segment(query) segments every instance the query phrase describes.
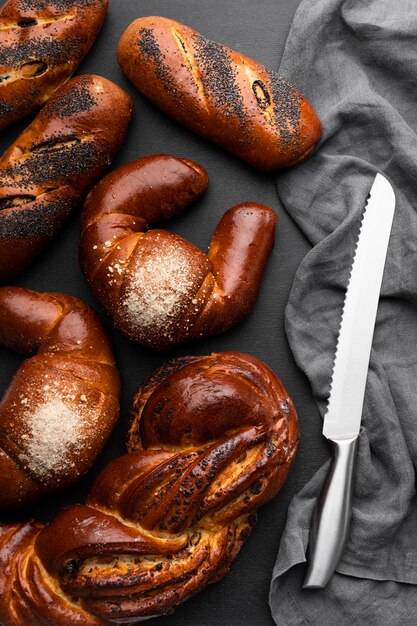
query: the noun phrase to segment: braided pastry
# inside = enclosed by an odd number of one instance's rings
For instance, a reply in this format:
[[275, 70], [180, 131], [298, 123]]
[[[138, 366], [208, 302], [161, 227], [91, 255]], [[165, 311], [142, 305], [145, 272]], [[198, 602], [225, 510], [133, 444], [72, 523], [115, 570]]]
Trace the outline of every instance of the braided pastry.
[[241, 54], [206, 38], [196, 31], [171, 19], [153, 16], [136, 19], [124, 32], [118, 46], [118, 60], [122, 70], [137, 89], [162, 111], [198, 134], [230, 151], [259, 169], [268, 171], [301, 162], [312, 153], [321, 134], [321, 124], [313, 108], [298, 90], [283, 77]]
[[143, 619], [172, 612], [177, 605], [225, 575], [254, 525], [256, 509], [275, 496], [285, 480], [297, 449], [298, 428], [295, 410], [286, 390], [273, 372], [257, 359], [237, 352], [176, 359], [151, 377], [138, 392], [133, 405], [128, 454], [112, 462], [95, 481], [86, 505], [74, 505], [64, 510], [45, 528], [33, 522], [5, 526], [0, 529], [0, 619], [3, 626], [95, 626], [116, 623], [134, 624]]
[[0, 344], [25, 354], [35, 355], [24, 361], [15, 374], [0, 404], [0, 511], [28, 504], [46, 493], [63, 489], [73, 483], [89, 469], [108, 438], [118, 416], [120, 383], [108, 337], [100, 321], [93, 311], [79, 299], [59, 294], [43, 294], [15, 287], [2, 287], [0, 291]]
[[123, 90], [109, 80], [94, 75], [83, 75], [73, 79], [62, 88], [47, 103], [29, 127], [24, 130], [0, 160], [0, 279], [5, 279], [24, 269], [58, 232], [71, 212], [77, 207], [94, 184], [107, 168], [119, 149], [126, 133], [132, 111], [132, 100]]
[[203, 193], [207, 185], [207, 175], [203, 168], [194, 162], [165, 155], [152, 155], [126, 165], [109, 174], [89, 193], [82, 216], [81, 267], [96, 296], [112, 317], [116, 326], [131, 339], [152, 348], [165, 349], [189, 340], [222, 332], [243, 320], [255, 303], [266, 263], [273, 245], [276, 216], [272, 209], [254, 202], [238, 204], [227, 211], [217, 227], [207, 255], [177, 235], [159, 229], [149, 230], [147, 224], [176, 215]]
[[103, 23], [107, 10], [108, 0], [8, 0], [0, 10], [0, 131], [38, 108], [63, 84], [69, 79], [91, 47]]

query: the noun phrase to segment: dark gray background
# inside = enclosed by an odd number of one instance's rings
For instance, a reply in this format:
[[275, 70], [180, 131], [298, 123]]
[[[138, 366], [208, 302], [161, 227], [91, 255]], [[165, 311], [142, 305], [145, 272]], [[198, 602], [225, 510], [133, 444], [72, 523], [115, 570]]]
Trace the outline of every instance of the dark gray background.
[[[205, 35], [258, 60], [274, 70], [278, 69], [287, 34], [299, 0], [231, 0], [227, 2], [195, 0], [110, 0], [109, 13], [101, 34], [77, 73], [97, 73], [115, 81], [130, 93], [135, 103], [135, 114], [127, 139], [112, 168], [144, 155], [163, 152], [196, 160], [207, 169], [210, 179], [209, 191], [193, 208], [166, 225], [206, 251], [216, 225], [225, 210], [236, 203], [247, 200], [259, 201], [274, 208], [279, 216], [276, 243], [255, 309], [239, 327], [219, 336], [163, 354], [154, 353], [130, 342], [112, 328], [108, 319], [102, 315], [113, 338], [123, 385], [123, 392], [120, 422], [99, 460], [89, 474], [72, 489], [44, 501], [17, 515], [3, 517], [2, 521], [31, 517], [47, 522], [62, 506], [83, 500], [97, 472], [112, 459], [124, 453], [124, 427], [128, 407], [138, 386], [153, 369], [169, 358], [185, 354], [204, 354], [214, 351], [239, 350], [256, 356], [266, 362], [282, 379], [295, 403], [301, 425], [301, 440], [296, 462], [284, 488], [274, 500], [259, 511], [257, 527], [225, 578], [182, 605], [173, 616], [152, 620], [152, 625], [211, 626], [222, 623], [232, 626], [269, 626], [273, 624], [268, 605], [269, 585], [289, 502], [327, 457], [327, 448], [320, 434], [320, 419], [307, 382], [294, 363], [284, 332], [284, 311], [296, 269], [309, 248], [308, 243], [286, 213], [278, 199], [272, 175], [261, 173], [189, 132], [165, 117], [139, 95], [123, 76], [117, 64], [115, 50], [121, 34], [133, 19], [145, 15], [160, 15], [173, 18], [195, 28]], [[76, 214], [55, 241], [31, 268], [14, 280], [13, 284], [42, 291], [59, 291], [80, 297], [102, 313], [83, 278], [78, 263], [79, 218]], [[0, 347], [0, 391], [4, 391], [22, 357]], [[2, 133], [0, 140], [0, 150], [4, 151], [29, 121], [25, 120]]]

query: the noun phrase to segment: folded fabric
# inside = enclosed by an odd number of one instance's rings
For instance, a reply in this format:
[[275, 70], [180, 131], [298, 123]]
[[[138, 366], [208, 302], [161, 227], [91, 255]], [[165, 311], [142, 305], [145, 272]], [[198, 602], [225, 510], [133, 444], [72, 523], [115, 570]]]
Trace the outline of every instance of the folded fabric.
[[[381, 294], [367, 384], [357, 462], [350, 537], [335, 575], [326, 590], [302, 591], [302, 567], [293, 567], [305, 561], [312, 510], [327, 471], [324, 466], [292, 501], [272, 580], [270, 602], [275, 621], [280, 624], [376, 625], [417, 623], [417, 504], [415, 488], [417, 453], [417, 106], [414, 98], [417, 88], [417, 2], [410, 0], [395, 4], [387, 0], [304, 0], [298, 8], [286, 45], [280, 71], [309, 98], [323, 122], [323, 138], [315, 155], [303, 164], [277, 174], [276, 183], [281, 202], [314, 246], [299, 267], [286, 311], [286, 331], [296, 362], [309, 378], [314, 396], [322, 415], [325, 411], [340, 317], [363, 208], [375, 174], [380, 170], [390, 181], [396, 193], [396, 210]], [[378, 601], [389, 596], [392, 602]]]

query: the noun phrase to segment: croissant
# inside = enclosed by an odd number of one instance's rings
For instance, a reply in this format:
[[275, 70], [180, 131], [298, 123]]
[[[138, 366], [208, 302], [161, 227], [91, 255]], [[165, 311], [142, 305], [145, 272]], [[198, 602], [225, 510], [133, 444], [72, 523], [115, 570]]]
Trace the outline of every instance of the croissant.
[[187, 341], [222, 332], [236, 324], [246, 316], [256, 301], [266, 263], [273, 246], [276, 216], [273, 210], [256, 202], [247, 202], [236, 205], [226, 212], [216, 229], [207, 255], [177, 235], [158, 229], [149, 230], [147, 225], [177, 214], [203, 193], [209, 181], [205, 170], [195, 162], [166, 155], [153, 155], [137, 160], [110, 173], [89, 193], [83, 210], [80, 258], [82, 270], [96, 297], [112, 317], [116, 327], [133, 340], [156, 349], [166, 349]]
[[72, 79], [51, 98], [28, 127], [19, 136], [0, 159], [0, 279], [8, 279], [28, 266], [33, 260], [57, 234], [72, 211], [80, 205], [89, 191], [108, 167], [121, 145], [128, 127], [133, 107], [130, 97], [114, 83], [102, 77], [91, 75], [82, 75]]
[[0, 131], [38, 108], [61, 86], [69, 79], [91, 47], [101, 27], [107, 12], [108, 0], [8, 0], [0, 10]]
[[0, 527], [0, 619], [3, 626], [95, 626], [116, 623], [133, 624], [150, 617], [171, 613], [177, 605], [225, 575], [255, 523], [257, 508], [275, 496], [284, 482], [294, 458], [298, 442], [298, 427], [295, 409], [282, 383], [266, 365], [253, 357], [234, 352], [176, 359], [163, 367], [141, 387], [133, 403], [128, 446], [130, 453], [115, 460], [96, 479], [85, 505], [74, 505], [64, 509], [47, 527], [31, 522]]
[[33, 357], [24, 361], [15, 374], [0, 404], [0, 511], [26, 505], [47, 493], [63, 489], [85, 474], [95, 460], [109, 436], [118, 416], [119, 408], [120, 382], [110, 342], [100, 321], [93, 311], [79, 299], [60, 294], [44, 294], [15, 287], [1, 287], [0, 292], [0, 344]]

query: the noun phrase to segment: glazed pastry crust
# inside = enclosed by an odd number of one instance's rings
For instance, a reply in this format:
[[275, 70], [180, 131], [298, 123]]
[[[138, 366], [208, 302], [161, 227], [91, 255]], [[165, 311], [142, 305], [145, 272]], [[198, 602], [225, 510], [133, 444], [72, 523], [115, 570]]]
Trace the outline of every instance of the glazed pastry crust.
[[116, 623], [134, 624], [149, 617], [169, 614], [182, 602], [225, 575], [255, 523], [257, 508], [275, 496], [285, 481], [296, 452], [299, 434], [295, 409], [282, 383], [268, 367], [253, 357], [235, 352], [177, 359], [161, 368], [141, 386], [133, 402], [128, 443], [130, 453], [109, 464], [95, 481], [86, 504], [67, 507], [45, 528], [32, 523], [0, 527], [0, 565], [4, 574], [0, 579], [0, 619], [4, 626], [18, 626], [29, 623], [33, 626], [102, 625]]
[[45, 494], [62, 490], [75, 482], [90, 468], [110, 435], [119, 414], [120, 382], [110, 342], [105, 330], [95, 313], [79, 299], [61, 294], [44, 294], [15, 287], [1, 287], [0, 292], [0, 344], [27, 355], [33, 355], [21, 364], [8, 387], [0, 404], [0, 510], [9, 510], [27, 505]]
[[125, 165], [106, 176], [90, 193], [84, 206], [80, 250], [81, 268], [95, 295], [111, 316], [116, 326], [131, 339], [151, 348], [162, 350], [193, 340], [225, 331], [241, 321], [249, 312], [256, 302], [266, 264], [273, 246], [277, 217], [272, 209], [256, 202], [243, 202], [231, 208], [224, 214], [215, 231], [207, 254], [177, 235], [160, 228], [153, 229], [148, 226], [177, 214], [202, 195], [208, 184], [208, 175], [198, 163], [165, 155], [152, 155]]
[[210, 40], [188, 26], [163, 17], [152, 16], [138, 18], [124, 32], [118, 46], [118, 60], [123, 71], [136, 88], [165, 113], [203, 137], [221, 146], [259, 169], [270, 171], [300, 162], [311, 154], [321, 134], [321, 124], [312, 106], [302, 94], [283, 77], [267, 69], [259, 63], [223, 45]]
[[8, 0], [0, 10], [0, 131], [38, 108], [47, 100], [69, 79], [91, 47], [103, 23], [108, 8], [108, 0]]
[[80, 206], [88, 192], [106, 170], [118, 151], [126, 133], [133, 109], [130, 97], [119, 87], [107, 79], [92, 75], [81, 75], [71, 80], [50, 99], [30, 125], [20, 135], [0, 159], [0, 280], [8, 279], [26, 268], [58, 233], [71, 213]]

